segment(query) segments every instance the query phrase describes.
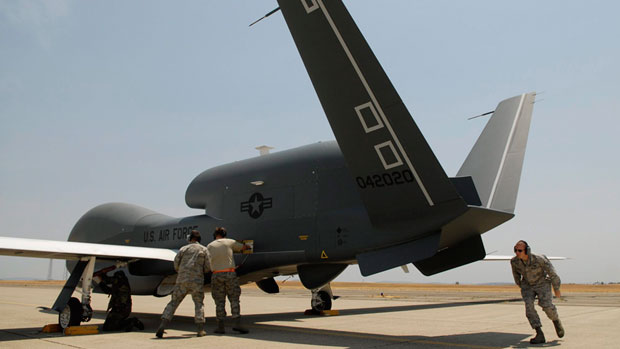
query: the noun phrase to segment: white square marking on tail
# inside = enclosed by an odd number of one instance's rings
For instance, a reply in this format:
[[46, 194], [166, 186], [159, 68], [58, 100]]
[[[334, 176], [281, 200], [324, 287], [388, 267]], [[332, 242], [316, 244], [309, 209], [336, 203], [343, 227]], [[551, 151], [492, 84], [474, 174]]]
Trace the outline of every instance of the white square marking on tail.
[[[383, 143], [374, 146], [375, 149], [385, 169], [386, 170], [402, 165], [403, 165], [403, 163], [394, 146], [391, 140]], [[389, 148], [393, 155], [396, 161], [393, 162], [389, 164], [386, 161], [383, 155], [381, 150], [386, 147]]]
[[301, 0], [302, 3], [307, 13], [310, 13], [319, 8], [319, 6], [316, 1], [317, 0]]
[[[366, 133], [369, 133], [376, 130], [385, 127], [377, 112], [375, 108], [371, 102], [367, 102], [354, 108]], [[369, 127], [366, 119], [362, 113], [366, 111], [366, 116], [369, 110], [374, 119], [375, 123], [370, 127]], [[372, 119], [367, 121], [373, 121]]]

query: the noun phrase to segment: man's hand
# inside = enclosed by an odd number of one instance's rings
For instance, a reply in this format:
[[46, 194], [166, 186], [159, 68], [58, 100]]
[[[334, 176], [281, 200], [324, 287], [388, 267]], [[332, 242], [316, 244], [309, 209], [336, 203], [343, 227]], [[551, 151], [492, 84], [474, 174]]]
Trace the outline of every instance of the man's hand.
[[554, 288], [554, 293], [556, 297], [557, 298], [561, 299], [562, 295], [561, 296], [561, 291], [559, 289], [555, 290]]

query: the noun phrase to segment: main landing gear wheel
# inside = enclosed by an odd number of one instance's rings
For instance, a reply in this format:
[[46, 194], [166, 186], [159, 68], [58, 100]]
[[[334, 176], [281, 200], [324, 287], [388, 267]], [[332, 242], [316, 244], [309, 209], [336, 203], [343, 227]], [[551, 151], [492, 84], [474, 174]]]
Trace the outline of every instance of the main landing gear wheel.
[[83, 311], [81, 303], [76, 297], [71, 297], [66, 306], [59, 314], [58, 320], [60, 327], [64, 329], [70, 326], [78, 326], [82, 319], [82, 315]]
[[330, 296], [328, 292], [324, 291], [318, 291], [315, 297], [312, 297], [311, 304], [312, 309], [317, 312], [320, 312], [326, 310], [331, 310], [332, 305], [332, 301]]

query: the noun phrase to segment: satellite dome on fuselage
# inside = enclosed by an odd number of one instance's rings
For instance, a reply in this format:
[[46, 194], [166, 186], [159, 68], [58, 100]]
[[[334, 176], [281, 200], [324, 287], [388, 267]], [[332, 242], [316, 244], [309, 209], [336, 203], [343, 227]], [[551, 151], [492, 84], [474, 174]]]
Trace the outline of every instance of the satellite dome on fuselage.
[[294, 185], [310, 175], [316, 175], [316, 171], [322, 168], [346, 167], [343, 156], [336, 141], [328, 141], [303, 146], [235, 162], [211, 168], [201, 173], [191, 182], [186, 191], [185, 202], [190, 208], [206, 209], [208, 214], [219, 216], [210, 210], [222, 204], [224, 194], [250, 190], [257, 187], [289, 186]]

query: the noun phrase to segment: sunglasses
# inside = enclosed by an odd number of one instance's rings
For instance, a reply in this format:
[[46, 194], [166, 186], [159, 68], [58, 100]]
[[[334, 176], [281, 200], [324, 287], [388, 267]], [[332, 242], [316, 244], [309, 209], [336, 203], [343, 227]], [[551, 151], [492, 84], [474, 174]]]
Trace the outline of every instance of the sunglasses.
[[525, 250], [521, 249], [514, 249], [515, 254], [517, 252], [522, 252]]

